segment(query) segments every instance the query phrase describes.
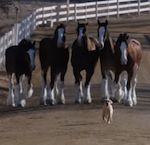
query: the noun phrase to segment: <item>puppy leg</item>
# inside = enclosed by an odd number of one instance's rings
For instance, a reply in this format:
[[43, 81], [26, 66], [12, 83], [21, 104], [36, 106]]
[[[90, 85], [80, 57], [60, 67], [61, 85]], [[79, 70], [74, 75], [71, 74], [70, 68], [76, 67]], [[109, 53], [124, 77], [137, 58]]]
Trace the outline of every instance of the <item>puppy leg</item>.
[[107, 123], [107, 120], [105, 115], [104, 112], [102, 116], [104, 123]]
[[111, 122], [111, 116], [108, 116], [107, 120], [107, 124], [110, 124]]

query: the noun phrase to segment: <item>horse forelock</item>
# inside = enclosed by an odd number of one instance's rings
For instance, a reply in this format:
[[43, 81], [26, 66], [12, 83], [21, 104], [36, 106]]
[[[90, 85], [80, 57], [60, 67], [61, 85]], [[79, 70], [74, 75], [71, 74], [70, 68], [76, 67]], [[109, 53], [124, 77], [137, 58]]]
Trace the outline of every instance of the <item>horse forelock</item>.
[[79, 46], [80, 44], [80, 46], [84, 44], [85, 43], [86, 35], [87, 37], [86, 28], [86, 24], [78, 24], [77, 31], [77, 42]]
[[98, 35], [99, 43], [102, 49], [104, 46], [104, 44], [107, 39], [109, 39], [109, 33], [106, 26], [104, 25], [105, 26], [100, 26], [98, 29]]
[[66, 44], [65, 43], [66, 39], [65, 32], [66, 32], [65, 27], [61, 26], [58, 26], [55, 31], [54, 38], [54, 40], [58, 48], [66, 48]]

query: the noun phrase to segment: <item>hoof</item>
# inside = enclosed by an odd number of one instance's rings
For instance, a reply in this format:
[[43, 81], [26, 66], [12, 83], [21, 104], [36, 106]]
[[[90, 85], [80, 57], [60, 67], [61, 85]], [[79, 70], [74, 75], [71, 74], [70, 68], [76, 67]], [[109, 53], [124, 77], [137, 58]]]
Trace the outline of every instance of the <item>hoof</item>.
[[81, 99], [77, 99], [79, 100], [75, 100], [75, 104], [81, 104]]
[[137, 101], [135, 100], [133, 100], [133, 105], [136, 106], [137, 105]]
[[50, 100], [49, 104], [52, 106], [56, 105], [55, 104], [55, 100]]
[[125, 104], [125, 100], [126, 101], [123, 97], [119, 102], [119, 103], [124, 104]]
[[65, 100], [60, 100], [56, 103], [58, 104], [62, 105], [60, 104], [64, 105], [65, 104]]
[[124, 105], [127, 106], [133, 107], [133, 102], [132, 101], [128, 101], [128, 100], [124, 102]]
[[84, 100], [84, 104], [91, 104], [92, 102], [91, 98], [90, 100]]
[[20, 105], [21, 107], [25, 107], [26, 103], [26, 100], [21, 100]]
[[45, 102], [39, 102], [39, 105], [45, 105], [46, 107], [47, 103]]

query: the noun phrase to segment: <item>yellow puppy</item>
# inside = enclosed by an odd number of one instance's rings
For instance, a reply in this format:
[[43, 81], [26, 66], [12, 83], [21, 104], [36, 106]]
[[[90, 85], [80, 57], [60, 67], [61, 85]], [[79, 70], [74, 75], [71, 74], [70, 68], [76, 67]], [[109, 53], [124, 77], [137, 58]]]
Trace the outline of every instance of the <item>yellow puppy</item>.
[[106, 99], [105, 101], [104, 99], [103, 106], [103, 111], [102, 109], [103, 113], [102, 111], [102, 117], [105, 123], [110, 124], [112, 122], [113, 112], [113, 108], [112, 104], [113, 104], [112, 100], [108, 99]]

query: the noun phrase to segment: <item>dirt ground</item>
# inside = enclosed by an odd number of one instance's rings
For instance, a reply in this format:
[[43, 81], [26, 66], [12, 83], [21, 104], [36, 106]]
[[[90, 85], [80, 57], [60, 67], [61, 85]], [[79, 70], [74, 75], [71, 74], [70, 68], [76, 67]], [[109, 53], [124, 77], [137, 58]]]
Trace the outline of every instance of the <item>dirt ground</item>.
[[[146, 14], [139, 17], [138, 16], [122, 18], [109, 18], [109, 29], [113, 38], [116, 38], [120, 32], [127, 32], [132, 37], [140, 41], [143, 47], [143, 56], [140, 68], [138, 74], [137, 94], [138, 100], [138, 105], [131, 108], [118, 103], [113, 103], [114, 111], [113, 121], [109, 126], [102, 121], [102, 104], [100, 103], [101, 95], [100, 81], [101, 81], [100, 69], [99, 62], [97, 66], [91, 82], [91, 92], [93, 100], [92, 104], [89, 105], [85, 104], [74, 104], [74, 78], [72, 74], [72, 68], [69, 63], [65, 79], [65, 87], [66, 105], [44, 106], [40, 106], [38, 101], [41, 89], [41, 73], [37, 52], [36, 65], [36, 69], [33, 74], [34, 93], [33, 97], [27, 100], [27, 106], [24, 108], [12, 108], [6, 107], [6, 100], [8, 92], [8, 80], [6, 74], [5, 69], [1, 67], [0, 74], [0, 145], [76, 145], [146, 145], [150, 145], [150, 122], [149, 124], [150, 116], [150, 71], [149, 67], [150, 63], [150, 15]], [[55, 27], [53, 28], [38, 28], [30, 39], [39, 41], [44, 37], [53, 35]], [[70, 47], [76, 36], [75, 32], [76, 24], [70, 22], [67, 26], [67, 41]], [[96, 31], [97, 29], [97, 25], [95, 20], [89, 20], [89, 34], [93, 36], [97, 37]], [[84, 71], [83, 73], [83, 79], [84, 77]]]

